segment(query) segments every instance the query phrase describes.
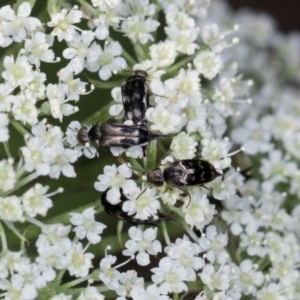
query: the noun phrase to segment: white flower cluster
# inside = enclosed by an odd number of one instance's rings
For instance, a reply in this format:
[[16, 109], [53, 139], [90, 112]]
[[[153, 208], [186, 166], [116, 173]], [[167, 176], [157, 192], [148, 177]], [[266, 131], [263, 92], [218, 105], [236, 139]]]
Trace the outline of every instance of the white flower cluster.
[[[299, 278], [300, 252], [300, 191], [299, 152], [300, 148], [299, 95], [300, 38], [296, 34], [286, 37], [277, 33], [271, 19], [245, 11], [233, 14], [221, 0], [157, 0], [102, 0], [80, 1], [81, 7], [71, 6], [63, 1], [48, 0], [47, 7], [51, 20], [45, 24], [31, 15], [33, 1], [0, 7], [0, 48], [8, 47], [15, 42], [22, 46], [17, 55], [3, 55], [2, 81], [0, 85], [0, 138], [7, 157], [0, 160], [0, 236], [2, 247], [0, 258], [0, 287], [3, 299], [103, 300], [106, 293], [117, 295], [117, 300], [168, 300], [193, 295], [197, 300], [282, 299], [292, 300], [300, 298]], [[60, 125], [50, 125], [44, 117], [61, 123], [80, 109], [82, 96], [91, 92], [82, 78], [89, 72], [97, 73], [101, 81], [85, 76], [99, 88], [110, 88], [113, 100], [108, 107], [98, 100], [96, 116], [118, 118], [136, 133], [153, 131], [167, 136], [156, 141], [128, 148], [114, 147], [110, 149], [119, 164], [97, 159], [98, 150], [91, 138], [91, 127], [72, 120], [65, 132]], [[79, 208], [72, 212], [62, 212], [54, 218], [47, 216], [48, 210], [57, 204], [50, 198], [64, 189], [48, 194], [49, 186], [38, 182], [25, 186], [41, 176], [59, 180], [63, 174], [75, 185], [75, 163], [81, 155], [102, 162], [103, 172], [94, 183], [94, 188], [101, 193], [102, 208], [95, 203], [92, 208], [85, 199], [75, 203], [67, 188], [60, 201]], [[141, 127], [127, 118], [120, 78], [126, 76], [125, 69], [128, 64], [133, 70], [147, 73], [144, 82], [147, 121]], [[101, 236], [107, 226], [97, 221], [102, 209], [114, 217], [108, 223], [113, 229], [119, 218], [117, 236]], [[57, 68], [58, 82], [50, 82], [51, 74], [42, 72], [44, 64], [63, 65]], [[17, 133], [25, 143], [19, 146], [20, 159], [15, 158], [9, 150]], [[121, 233], [123, 220], [131, 224], [126, 235]], [[58, 44], [64, 61], [55, 55]], [[17, 250], [16, 238], [21, 239], [21, 248]], [[113, 131], [107, 138], [119, 138]], [[128, 260], [116, 265], [122, 256]], [[201, 177], [204, 184], [194, 184]], [[116, 81], [109, 80], [117, 74]]]

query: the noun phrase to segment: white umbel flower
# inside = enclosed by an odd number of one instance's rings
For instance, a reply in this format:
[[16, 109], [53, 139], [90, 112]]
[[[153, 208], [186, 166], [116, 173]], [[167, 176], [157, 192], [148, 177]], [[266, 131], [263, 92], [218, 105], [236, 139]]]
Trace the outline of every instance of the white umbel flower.
[[212, 220], [215, 214], [214, 205], [210, 204], [206, 194], [201, 193], [199, 188], [194, 188], [190, 194], [191, 200], [189, 204], [189, 198], [186, 198], [186, 203], [184, 207], [183, 206], [183, 211], [185, 218], [186, 223], [190, 225], [192, 228], [195, 227], [199, 230], [203, 229], [205, 225], [209, 224]]
[[173, 114], [168, 111], [163, 105], [158, 104], [155, 108], [152, 107], [148, 108], [147, 112], [146, 113], [146, 117], [149, 121], [153, 123], [150, 128], [152, 130], [161, 132], [163, 134], [178, 133], [181, 129], [183, 126], [185, 121], [184, 118], [185, 115]]
[[222, 60], [220, 56], [211, 51], [205, 50], [207, 51], [201, 51], [196, 57], [193, 62], [195, 67], [200, 74], [203, 74], [203, 76], [210, 80], [214, 78], [222, 69], [223, 65]]
[[45, 216], [49, 208], [53, 206], [52, 202], [50, 198], [48, 198], [48, 195], [45, 195], [49, 188], [48, 186], [42, 186], [41, 184], [37, 183], [35, 186], [31, 188], [21, 196], [21, 198], [23, 205], [25, 214], [31, 217], [35, 217], [38, 214], [44, 216]]
[[13, 160], [11, 159], [7, 159], [9, 160], [1, 160], [0, 163], [0, 189], [3, 191], [7, 191], [13, 188], [13, 187], [17, 180], [17, 175], [13, 167]]
[[157, 234], [157, 228], [148, 228], [143, 232], [140, 228], [136, 227], [131, 227], [128, 232], [129, 236], [132, 239], [125, 243], [126, 250], [123, 250], [122, 254], [126, 256], [131, 256], [138, 252], [136, 257], [138, 265], [145, 266], [150, 263], [150, 259], [149, 255], [156, 255], [163, 250], [160, 241], [156, 240]]
[[122, 209], [130, 215], [134, 215], [135, 218], [143, 220], [147, 220], [148, 218], [157, 214], [158, 209], [160, 209], [160, 202], [157, 200], [158, 196], [156, 196], [156, 187], [151, 188], [147, 187], [145, 190], [144, 184], [141, 189], [139, 188], [133, 189], [128, 193], [126, 195], [129, 199], [123, 203]]
[[77, 299], [78, 300], [104, 300], [105, 297], [98, 292], [96, 287], [90, 286], [88, 286], [88, 287], [83, 290], [85, 291], [82, 291]]
[[241, 284], [243, 288], [243, 294], [256, 296], [257, 292], [257, 287], [259, 287], [264, 281], [264, 276], [262, 272], [256, 270], [258, 266], [253, 265], [253, 262], [249, 259], [245, 259], [240, 265], [240, 272], [238, 272], [238, 277]]
[[158, 62], [158, 67], [162, 68], [163, 67], [167, 67], [173, 64], [177, 55], [175, 44], [174, 42], [167, 40], [166, 41], [151, 45], [149, 49], [150, 51], [150, 55], [152, 60], [157, 60]]
[[89, 271], [89, 270], [92, 266], [92, 262], [91, 261], [94, 256], [93, 254], [89, 253], [83, 253], [83, 247], [81, 243], [76, 243], [78, 244], [73, 244], [71, 248], [67, 251], [66, 256], [68, 261], [68, 265], [67, 268], [71, 276], [80, 277], [84, 277], [88, 275]]
[[127, 64], [124, 58], [120, 56], [122, 52], [122, 47], [119, 42], [112, 42], [110, 43], [106, 42], [103, 50], [100, 45], [99, 45], [94, 42], [90, 47], [88, 52], [87, 59], [87, 69], [92, 72], [98, 72], [99, 78], [105, 81], [111, 77], [113, 72], [116, 72], [122, 69], [126, 68]]
[[28, 123], [29, 125], [33, 125], [37, 123], [38, 121], [38, 113], [35, 103], [36, 105], [36, 101], [34, 98], [26, 97], [25, 94], [20, 94], [15, 97], [16, 102], [13, 103], [12, 112], [15, 119], [20, 121], [24, 123], [24, 124]]
[[0, 219], [8, 221], [24, 221], [23, 213], [23, 209], [20, 198], [16, 196], [9, 196], [11, 197], [0, 198]]
[[15, 61], [13, 56], [5, 56], [3, 63], [4, 68], [7, 69], [2, 72], [2, 77], [13, 87], [21, 86], [22, 87], [26, 86], [33, 79], [34, 75], [33, 76], [32, 66], [29, 64], [28, 59], [26, 56], [21, 56], [21, 55], [17, 57], [16, 61]]
[[51, 21], [46, 24], [50, 27], [54, 27], [53, 32], [52, 30], [51, 35], [56, 36], [57, 36], [59, 42], [63, 40], [70, 41], [74, 38], [76, 32], [74, 26], [73, 28], [72, 24], [80, 22], [80, 21], [82, 17], [82, 11], [78, 10], [76, 5], [69, 13], [67, 9], [62, 9], [62, 11], [57, 13], [53, 13], [51, 17]]
[[116, 165], [108, 166], [108, 165], [104, 167], [104, 174], [99, 175], [98, 178], [99, 181], [95, 182], [94, 185], [95, 189], [101, 192], [103, 192], [109, 188], [110, 188], [107, 194], [107, 200], [112, 204], [116, 204], [121, 201], [120, 196], [121, 198], [120, 187], [126, 195], [131, 191], [136, 189], [136, 184], [134, 180], [129, 179], [132, 175], [132, 170], [125, 164], [123, 164], [118, 167]]
[[182, 281], [188, 280], [187, 275], [185, 268], [176, 262], [172, 260], [168, 257], [165, 257], [160, 260], [159, 266], [150, 270], [155, 274], [152, 277], [153, 282], [160, 285], [159, 288], [161, 293], [165, 295], [172, 292], [177, 293], [188, 290], [187, 285]]
[[154, 40], [153, 36], [150, 33], [155, 31], [159, 25], [159, 22], [150, 18], [144, 19], [141, 16], [137, 15], [133, 15], [132, 17], [128, 17], [127, 19], [122, 22], [121, 29], [121, 30], [126, 34], [124, 35], [129, 37], [133, 43], [138, 42], [142, 44], [146, 44], [149, 40], [152, 41]]
[[4, 113], [0, 113], [0, 142], [5, 142], [9, 140], [9, 132], [7, 127], [9, 123], [8, 115]]
[[110, 266], [116, 262], [116, 256], [108, 255], [100, 261], [100, 273], [99, 277], [102, 282], [110, 289], [115, 290], [120, 287], [119, 286], [120, 284], [119, 281], [121, 277], [121, 276], [120, 272]]
[[172, 139], [172, 142], [170, 146], [171, 152], [172, 150], [171, 154], [174, 158], [178, 160], [187, 159], [191, 159], [195, 157], [197, 142], [195, 142], [195, 138], [193, 136], [189, 136], [188, 134], [184, 132], [180, 132], [179, 134]]
[[82, 214], [78, 213], [70, 213], [70, 221], [73, 225], [77, 226], [72, 230], [76, 233], [76, 235], [79, 239], [83, 239], [86, 237], [88, 241], [92, 244], [96, 244], [100, 242], [101, 241], [101, 237], [100, 235], [106, 227], [107, 226], [103, 224], [95, 221], [95, 211], [93, 207], [90, 207], [82, 212]]

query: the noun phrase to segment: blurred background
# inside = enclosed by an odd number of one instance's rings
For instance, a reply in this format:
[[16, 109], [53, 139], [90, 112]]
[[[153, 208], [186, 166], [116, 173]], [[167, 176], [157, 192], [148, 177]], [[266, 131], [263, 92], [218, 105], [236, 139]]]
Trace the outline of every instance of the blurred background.
[[298, 0], [293, 0], [285, 1], [284, 3], [280, 0], [267, 1], [255, 0], [226, 0], [231, 5], [234, 10], [237, 10], [243, 8], [250, 8], [257, 12], [263, 12], [267, 13], [273, 17], [277, 21], [278, 29], [283, 32], [300, 31], [300, 17], [299, 19], [300, 1]]

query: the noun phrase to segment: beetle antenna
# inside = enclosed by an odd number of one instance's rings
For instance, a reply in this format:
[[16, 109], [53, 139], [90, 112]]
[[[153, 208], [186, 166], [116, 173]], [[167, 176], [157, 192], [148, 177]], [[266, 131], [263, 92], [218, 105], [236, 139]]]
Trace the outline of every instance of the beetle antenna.
[[149, 186], [149, 184], [147, 185], [146, 186], [143, 190], [138, 196], [136, 199], [136, 200], [139, 199], [140, 196], [146, 191]]

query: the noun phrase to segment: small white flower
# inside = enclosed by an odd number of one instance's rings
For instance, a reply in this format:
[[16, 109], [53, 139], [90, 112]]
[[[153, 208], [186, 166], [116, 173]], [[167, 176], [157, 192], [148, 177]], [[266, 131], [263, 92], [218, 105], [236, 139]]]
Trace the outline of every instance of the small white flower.
[[59, 70], [59, 77], [60, 83], [61, 83], [64, 90], [65, 96], [68, 100], [75, 100], [76, 102], [79, 100], [80, 96], [86, 94], [86, 87], [87, 83], [82, 81], [78, 78], [74, 78], [72, 67], [68, 66]]
[[247, 295], [251, 294], [256, 297], [257, 291], [257, 287], [261, 285], [264, 281], [264, 276], [262, 272], [256, 272], [256, 268], [253, 264], [251, 260], [247, 259], [240, 264], [240, 272], [238, 272], [238, 278], [243, 288], [243, 294]]
[[32, 66], [29, 64], [28, 59], [26, 56], [21, 56], [21, 55], [17, 57], [16, 61], [15, 61], [13, 56], [5, 56], [3, 63], [4, 68], [7, 69], [2, 72], [2, 77], [13, 87], [21, 86], [21, 88], [22, 88], [28, 84], [34, 77], [32, 69]]
[[186, 203], [182, 209], [184, 214], [186, 223], [190, 225], [192, 228], [195, 227], [199, 230], [203, 229], [205, 225], [209, 224], [215, 215], [214, 206], [210, 204], [206, 194], [202, 194], [199, 188], [194, 188], [190, 193], [191, 200], [189, 204], [189, 198], [190, 197], [186, 198]]
[[257, 296], [256, 294], [256, 299], [261, 300], [269, 299], [276, 300], [284, 300], [287, 298], [283, 295], [281, 295], [283, 287], [282, 286], [280, 283], [277, 284], [273, 282], [268, 283], [270, 284], [266, 284], [266, 286], [262, 287], [262, 289], [258, 291]]
[[61, 123], [62, 121], [63, 116], [68, 116], [78, 111], [78, 108], [68, 103], [67, 104], [68, 100], [65, 99], [65, 90], [63, 85], [58, 85], [48, 84], [46, 92], [48, 100], [49, 100], [49, 106], [51, 114], [54, 118], [59, 119]]
[[37, 100], [40, 100], [45, 98], [45, 95], [46, 87], [44, 84], [44, 83], [46, 80], [46, 74], [41, 72], [37, 70], [36, 69], [33, 73], [34, 78], [27, 84], [24, 90], [24, 94], [25, 94], [27, 99], [33, 98]]
[[15, 97], [15, 102], [13, 103], [12, 110], [13, 116], [15, 119], [20, 121], [24, 123], [24, 124], [28, 123], [29, 125], [33, 125], [37, 123], [38, 121], [38, 113], [35, 103], [36, 105], [36, 100], [33, 98], [26, 97], [24, 94], [20, 94]]
[[191, 159], [195, 157], [196, 151], [197, 142], [195, 142], [195, 137], [191, 136], [184, 132], [180, 132], [177, 136], [173, 137], [172, 142], [170, 146], [172, 156], [176, 159], [178, 160], [187, 159]]
[[75, 75], [80, 73], [83, 71], [85, 63], [86, 58], [88, 55], [88, 49], [90, 45], [94, 38], [94, 33], [91, 31], [84, 31], [80, 34], [76, 32], [76, 33], [73, 39], [68, 43], [69, 48], [66, 48], [63, 52], [63, 54], [64, 58], [69, 59], [71, 60], [68, 66], [74, 73]]
[[219, 27], [217, 24], [213, 23], [214, 24], [208, 24], [203, 26], [201, 32], [202, 38], [203, 40], [214, 52], [219, 53], [223, 51], [226, 48], [233, 45], [235, 43], [233, 38], [231, 42], [227, 42], [225, 38], [228, 35], [232, 34], [236, 31], [235, 29], [230, 31], [225, 32], [221, 32]]
[[129, 37], [133, 43], [138, 42], [142, 44], [146, 44], [149, 40], [152, 41], [154, 40], [153, 36], [150, 33], [155, 31], [159, 25], [160, 23], [157, 21], [150, 18], [145, 19], [142, 17], [138, 15], [134, 15], [127, 18], [122, 22], [121, 29], [121, 30], [126, 34], [124, 35]]
[[53, 206], [52, 202], [50, 198], [48, 198], [48, 195], [45, 195], [49, 188], [48, 186], [42, 186], [41, 184], [37, 183], [35, 186], [31, 188], [22, 195], [21, 198], [23, 205], [25, 214], [31, 217], [35, 217], [38, 214], [45, 216], [49, 208]]
[[52, 300], [71, 300], [72, 298], [72, 296], [70, 295], [66, 295], [62, 293], [59, 294], [54, 296], [49, 299]]
[[198, 72], [208, 79], [211, 80], [222, 70], [223, 66], [222, 60], [220, 56], [215, 54], [214, 52], [206, 50], [207, 51], [201, 51], [196, 57], [193, 62]]
[[53, 151], [49, 148], [45, 148], [43, 147], [41, 142], [38, 138], [34, 137], [35, 138], [30, 138], [26, 140], [26, 146], [20, 148], [21, 151], [25, 162], [24, 167], [27, 172], [31, 172], [35, 170], [38, 174], [44, 176], [49, 174], [50, 172], [50, 163], [53, 161], [54, 155]]
[[90, 286], [88, 286], [88, 287], [83, 290], [85, 291], [82, 291], [77, 299], [78, 300], [104, 300], [105, 297], [98, 292], [96, 287]]
[[229, 256], [225, 248], [227, 246], [228, 242], [228, 236], [226, 232], [224, 234], [220, 233], [218, 235], [216, 227], [212, 225], [211, 225], [207, 227], [205, 231], [205, 235], [202, 235], [200, 239], [199, 240], [199, 244], [201, 248], [201, 252], [206, 252], [206, 258], [210, 263], [214, 263], [216, 261], [221, 264], [225, 263], [229, 258]]
[[30, 63], [35, 65], [38, 69], [40, 66], [40, 61], [49, 62], [53, 62], [53, 61], [55, 57], [54, 51], [48, 48], [53, 45], [52, 44], [47, 37], [43, 32], [35, 32], [31, 39], [26, 39], [24, 45], [25, 51], [30, 54], [29, 55], [28, 59]]
[[186, 70], [182, 68], [182, 70], [181, 68], [178, 74], [175, 78], [177, 82], [177, 88], [178, 92], [183, 94], [191, 98], [192, 97], [196, 96], [201, 97], [200, 90], [200, 81], [198, 72], [195, 70], [190, 69], [190, 67]]
[[103, 224], [95, 221], [95, 211], [93, 207], [90, 207], [82, 212], [82, 214], [78, 213], [70, 213], [71, 219], [70, 217], [70, 221], [73, 225], [77, 226], [72, 230], [76, 233], [76, 235], [79, 239], [83, 239], [86, 237], [88, 241], [92, 244], [95, 244], [100, 242], [101, 241], [101, 237], [100, 235], [106, 227], [107, 226]]
[[150, 51], [150, 55], [152, 60], [157, 60], [158, 62], [158, 67], [162, 68], [163, 67], [167, 67], [173, 64], [175, 60], [177, 55], [176, 49], [176, 45], [173, 41], [166, 40], [166, 41], [151, 45], [149, 49]]
[[98, 71], [99, 78], [103, 80], [107, 80], [111, 77], [113, 72], [126, 68], [127, 65], [125, 60], [120, 56], [122, 52], [122, 46], [117, 42], [105, 43], [104, 50], [102, 50], [101, 46], [94, 42], [90, 47], [87, 58], [87, 69], [92, 72]]
[[255, 222], [255, 221], [248, 224], [245, 229], [246, 233], [242, 233], [240, 236], [241, 240], [240, 245], [240, 247], [245, 248], [246, 248], [247, 253], [251, 256], [252, 256], [256, 255], [260, 257], [264, 257], [267, 249], [264, 246], [265, 235], [263, 232], [259, 231], [258, 230], [259, 227], [258, 222]]
[[180, 293], [183, 291], [187, 291], [188, 289], [187, 285], [182, 281], [188, 280], [187, 275], [185, 268], [176, 262], [172, 260], [168, 257], [165, 257], [160, 260], [159, 266], [150, 270], [155, 274], [151, 278], [155, 284], [160, 284], [159, 288], [161, 293], [166, 295], [166, 294], [174, 292], [175, 293]]
[[51, 33], [52, 36], [57, 36], [60, 42], [64, 39], [67, 41], [71, 41], [74, 37], [76, 32], [74, 26], [73, 28], [72, 24], [77, 23], [79, 23], [82, 17], [82, 12], [75, 7], [70, 11], [69, 13], [67, 9], [62, 9], [62, 11], [57, 13], [53, 13], [51, 16], [51, 21], [46, 24], [50, 27], [54, 27], [53, 31]]
[[220, 290], [224, 290], [228, 289], [231, 277], [229, 273], [231, 270], [231, 268], [223, 266], [223, 265], [220, 267], [221, 271], [215, 270], [214, 266], [210, 264], [206, 264], [203, 268], [202, 273], [198, 274], [205, 285], [212, 291], [216, 289]]
[[134, 286], [131, 291], [130, 294], [130, 295], [133, 299], [134, 300], [149, 300], [153, 299], [160, 300], [170, 300], [172, 299], [165, 295], [161, 295], [161, 292], [159, 288], [155, 285], [149, 285], [146, 290], [143, 287], [139, 286]]
[[1, 83], [0, 86], [0, 112], [7, 112], [11, 110], [11, 106], [13, 102], [14, 100], [15, 102], [15, 96], [9, 94], [13, 91], [13, 90], [12, 86], [8, 83]]
[[151, 126], [151, 130], [160, 132], [163, 134], [177, 133], [180, 131], [184, 124], [184, 115], [175, 114], [171, 114], [163, 105], [158, 104], [155, 108], [151, 107], [147, 110], [146, 114], [146, 118], [151, 122], [152, 122]]
[[0, 219], [10, 221], [24, 221], [23, 213], [23, 209], [20, 198], [19, 198], [15, 196], [9, 196], [11, 197], [0, 198]]
[[174, 24], [172, 24], [165, 28], [165, 31], [169, 39], [175, 43], [176, 45], [176, 50], [180, 53], [186, 54], [188, 55], [192, 55], [196, 52], [194, 51], [200, 47], [194, 42], [195, 42], [198, 36], [198, 31], [196, 28], [180, 29]]
[[224, 200], [228, 199], [234, 195], [236, 194], [236, 189], [233, 183], [228, 180], [222, 180], [222, 178], [223, 177], [219, 176], [212, 182], [208, 183], [207, 186], [212, 188], [214, 198], [220, 200]]
[[224, 169], [230, 166], [231, 161], [230, 157], [227, 157], [230, 145], [229, 141], [225, 137], [224, 141], [211, 139], [212, 140], [206, 139], [202, 139], [201, 142], [203, 148], [202, 149], [201, 154], [205, 160], [206, 160], [213, 164], [216, 169]]
[[263, 120], [259, 122], [255, 119], [251, 118], [247, 118], [242, 126], [240, 126], [234, 129], [231, 134], [231, 137], [234, 142], [241, 144], [245, 148], [244, 150], [247, 154], [252, 155], [256, 155], [259, 151], [263, 153], [271, 150], [274, 146], [270, 143], [271, 137], [271, 131], [268, 125]]
[[11, 21], [10, 26], [10, 34], [8, 35], [11, 35], [13, 40], [17, 42], [21, 42], [25, 39], [27, 34], [30, 34], [37, 29], [42, 26], [41, 22], [36, 18], [32, 17], [29, 17], [32, 8], [30, 3], [25, 1], [26, 2], [21, 3], [21, 4], [18, 9], [17, 15], [16, 16], [14, 12], [8, 5], [4, 8], [8, 10], [2, 13], [5, 13], [5, 19]]
[[121, 276], [120, 272], [110, 266], [116, 262], [116, 256], [108, 255], [100, 261], [100, 273], [99, 277], [102, 282], [110, 289], [115, 290], [120, 287], [119, 286], [119, 281], [121, 277]]
[[[137, 287], [144, 287], [144, 278], [138, 277], [137, 275], [138, 273], [134, 270], [129, 270], [125, 273], [121, 273], [121, 276], [119, 280], [120, 282], [119, 288], [115, 290], [116, 293], [121, 296], [125, 296], [129, 295], [132, 288]], [[120, 300], [124, 297], [119, 297], [118, 300]]]
[[74, 167], [70, 164], [75, 162], [81, 154], [80, 151], [66, 148], [61, 147], [56, 149], [56, 151], [53, 158], [53, 163], [50, 167], [50, 171], [49, 176], [52, 178], [59, 178], [60, 174], [62, 174], [67, 177], [76, 177], [76, 174], [74, 168]]
[[171, 259], [176, 261], [182, 265], [186, 270], [188, 275], [189, 281], [196, 281], [196, 275], [195, 271], [197, 271], [203, 267], [203, 261], [201, 257], [198, 257], [202, 249], [196, 243], [192, 243], [185, 234], [182, 239], [178, 237], [173, 245], [173, 243], [169, 246], [165, 247], [165, 251]]
[[73, 244], [71, 248], [67, 251], [66, 256], [68, 261], [68, 265], [67, 268], [71, 276], [80, 277], [84, 277], [88, 275], [90, 267], [91, 269], [92, 267], [92, 263], [91, 261], [94, 256], [93, 254], [89, 253], [83, 253], [83, 247], [81, 243], [76, 243], [78, 244]]
[[123, 250], [122, 254], [126, 256], [131, 256], [137, 252], [138, 252], [136, 257], [138, 265], [144, 266], [148, 265], [150, 262], [149, 254], [156, 255], [163, 250], [160, 241], [156, 240], [157, 234], [157, 228], [147, 228], [144, 232], [140, 229], [136, 227], [131, 227], [128, 232], [129, 236], [132, 239], [125, 243], [126, 250]]
[[110, 106], [109, 110], [109, 114], [115, 118], [117, 119], [122, 118], [124, 114], [123, 109], [123, 104], [122, 100], [121, 87], [116, 87], [112, 89], [111, 94], [112, 98], [118, 103], [121, 103]]
[[122, 207], [123, 211], [127, 212], [129, 216], [130, 215], [134, 215], [134, 217], [138, 219], [145, 220], [152, 216], [156, 216], [158, 209], [160, 209], [160, 202], [157, 200], [158, 196], [156, 196], [156, 187], [151, 188], [147, 187], [145, 189], [144, 184], [141, 189], [136, 187], [135, 189], [128, 190], [128, 193], [126, 193], [128, 200], [123, 203]]
[[134, 180], [129, 179], [132, 175], [132, 171], [126, 164], [122, 164], [117, 169], [116, 165], [108, 166], [108, 165], [104, 167], [104, 174], [99, 175], [98, 178], [99, 181], [95, 182], [94, 185], [95, 189], [102, 192], [110, 188], [107, 194], [107, 200], [112, 204], [116, 204], [121, 201], [120, 197], [121, 197], [120, 189], [121, 187], [125, 195], [136, 189], [136, 184]]
[[0, 113], [0, 142], [5, 142], [9, 140], [9, 132], [7, 127], [9, 123], [9, 120], [7, 114], [3, 113]]
[[9, 159], [7, 160], [1, 160], [0, 163], [0, 189], [3, 191], [7, 191], [13, 188], [17, 180], [17, 175], [13, 167], [13, 160]]

